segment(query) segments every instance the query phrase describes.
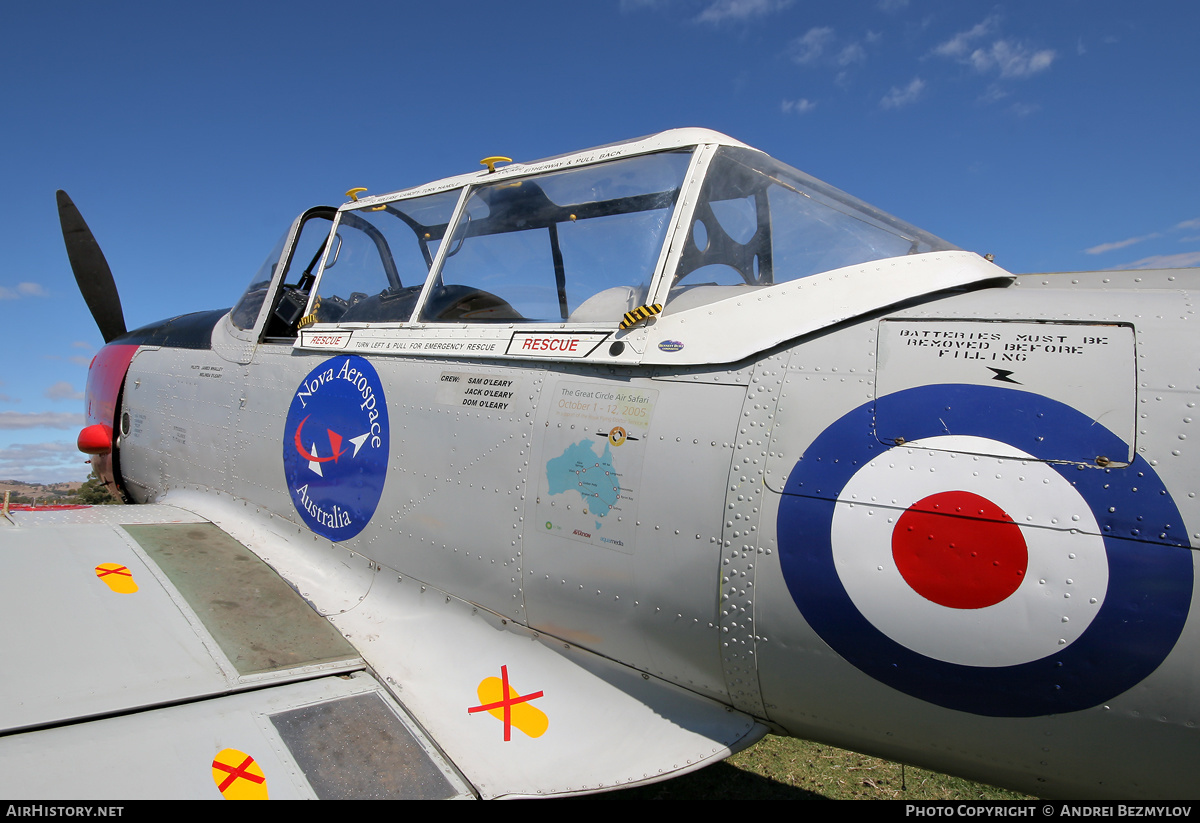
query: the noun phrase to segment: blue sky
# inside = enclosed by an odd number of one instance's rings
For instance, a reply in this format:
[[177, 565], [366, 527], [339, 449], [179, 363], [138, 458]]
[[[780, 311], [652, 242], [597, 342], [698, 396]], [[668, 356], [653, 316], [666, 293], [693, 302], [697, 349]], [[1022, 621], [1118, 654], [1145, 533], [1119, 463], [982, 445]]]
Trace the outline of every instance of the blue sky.
[[1197, 159], [1200, 4], [1185, 2], [1128, 3], [1110, 0], [973, 3], [957, 0], [613, 0], [609, 2], [409, 3], [211, 2], [184, 4], [157, 3], [8, 3], [0, 48], [3, 173], [0, 177], [0, 303], [10, 340], [0, 375], [0, 479], [82, 480], [88, 471], [75, 447], [88, 362], [103, 342], [74, 285], [59, 233], [53, 191], [67, 189], [92, 227], [114, 271], [130, 328], [184, 312], [231, 306], [291, 219], [310, 204], [340, 204], [352, 185], [382, 192], [476, 169], [479, 158], [497, 153], [528, 160], [682, 126], [706, 126], [734, 136], [960, 246], [986, 254], [1013, 272], [1200, 265], [1200, 163]]

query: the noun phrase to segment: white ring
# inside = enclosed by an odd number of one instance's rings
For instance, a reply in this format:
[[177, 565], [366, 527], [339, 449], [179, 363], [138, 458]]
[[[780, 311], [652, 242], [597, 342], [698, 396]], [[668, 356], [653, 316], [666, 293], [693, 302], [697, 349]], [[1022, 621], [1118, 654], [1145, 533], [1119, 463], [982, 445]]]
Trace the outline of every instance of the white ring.
[[[1078, 639], [1100, 610], [1108, 585], [1107, 555], [1095, 518], [1081, 496], [1054, 468], [1007, 444], [986, 438], [950, 435], [919, 439], [887, 451], [857, 471], [842, 489], [832, 522], [831, 537], [835, 567], [843, 586], [860, 613], [889, 638], [919, 654], [954, 664], [989, 667], [1019, 665], [1051, 655]], [[994, 605], [976, 609], [951, 608], [933, 602], [914, 591], [901, 575], [892, 554], [892, 532], [899, 517], [913, 504], [931, 495], [956, 490], [980, 495], [1001, 508], [1020, 528], [1028, 550], [1028, 563], [1023, 581], [1011, 595]]]

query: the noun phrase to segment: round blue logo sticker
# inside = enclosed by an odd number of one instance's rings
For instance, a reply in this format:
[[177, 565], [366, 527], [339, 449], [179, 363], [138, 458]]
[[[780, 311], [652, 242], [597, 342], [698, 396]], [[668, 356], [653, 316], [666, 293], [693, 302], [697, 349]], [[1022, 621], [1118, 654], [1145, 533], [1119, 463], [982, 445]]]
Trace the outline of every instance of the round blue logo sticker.
[[294, 505], [306, 524], [315, 532], [337, 543], [358, 536], [373, 516], [381, 496], [386, 477], [390, 444], [386, 400], [379, 376], [368, 361], [356, 355], [329, 359], [311, 371], [295, 392], [286, 421], [283, 454], [285, 476]]

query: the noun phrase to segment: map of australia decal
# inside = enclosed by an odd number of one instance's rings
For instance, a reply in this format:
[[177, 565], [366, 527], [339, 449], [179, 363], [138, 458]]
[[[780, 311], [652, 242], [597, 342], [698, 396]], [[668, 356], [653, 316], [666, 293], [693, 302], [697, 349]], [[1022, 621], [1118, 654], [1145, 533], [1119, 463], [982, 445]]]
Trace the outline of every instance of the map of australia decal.
[[[600, 518], [606, 517], [619, 501], [621, 490], [617, 471], [613, 464], [611, 450], [606, 443], [602, 455], [597, 455], [589, 442], [585, 440], [570, 446], [562, 455], [547, 462], [547, 479], [551, 496], [568, 492], [577, 492], [591, 515]], [[604, 525], [596, 521], [595, 527], [598, 532]]]
[[554, 388], [554, 406], [550, 414], [551, 432], [546, 442], [548, 456], [541, 479], [538, 512], [545, 529], [551, 534], [627, 553], [631, 552], [647, 434], [658, 392], [654, 390], [609, 387], [590, 384], [563, 383]]

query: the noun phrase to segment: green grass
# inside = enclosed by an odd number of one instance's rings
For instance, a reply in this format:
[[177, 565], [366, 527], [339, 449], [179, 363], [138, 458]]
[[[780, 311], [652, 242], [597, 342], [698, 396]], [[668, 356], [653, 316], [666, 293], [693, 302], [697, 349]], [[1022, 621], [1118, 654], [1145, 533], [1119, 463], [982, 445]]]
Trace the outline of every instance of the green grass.
[[1025, 795], [863, 755], [814, 742], [770, 735], [758, 744], [720, 763], [668, 781], [598, 796], [625, 799], [781, 799], [1012, 800], [1029, 799]]

